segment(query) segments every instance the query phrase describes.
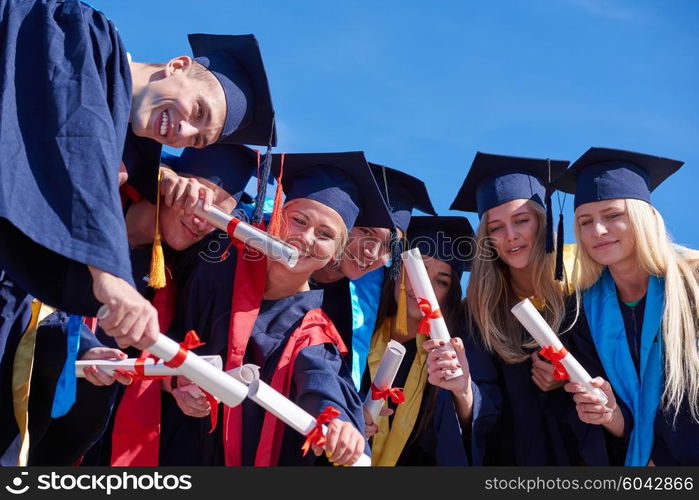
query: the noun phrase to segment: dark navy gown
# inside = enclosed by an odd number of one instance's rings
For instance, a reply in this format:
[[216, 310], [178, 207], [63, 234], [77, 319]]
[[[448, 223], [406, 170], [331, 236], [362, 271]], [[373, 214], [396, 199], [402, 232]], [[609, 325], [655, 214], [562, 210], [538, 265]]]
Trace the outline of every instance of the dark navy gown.
[[131, 77], [126, 52], [115, 27], [103, 14], [74, 0], [59, 1], [0, 0], [0, 152], [0, 273], [2, 277], [0, 336], [0, 388], [1, 408], [0, 455], [15, 432], [8, 396], [8, 377], [18, 339], [28, 322], [27, 309], [32, 295], [46, 303], [71, 313], [93, 315], [99, 306], [91, 292], [91, 279], [86, 264], [100, 268], [131, 282], [125, 229], [117, 188], [117, 176], [131, 107]]

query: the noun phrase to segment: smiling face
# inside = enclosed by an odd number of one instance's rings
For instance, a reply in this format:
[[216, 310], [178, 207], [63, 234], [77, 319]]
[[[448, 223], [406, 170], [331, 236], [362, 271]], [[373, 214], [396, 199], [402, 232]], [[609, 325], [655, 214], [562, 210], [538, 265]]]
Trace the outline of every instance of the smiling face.
[[635, 236], [632, 230], [625, 200], [621, 199], [614, 199], [587, 203], [579, 206], [575, 211], [576, 221], [580, 238], [579, 242], [590, 257], [600, 265], [613, 266], [635, 258]]
[[487, 211], [487, 235], [491, 239], [500, 259], [508, 266], [517, 269], [524, 269], [529, 266], [533, 250], [537, 242], [539, 230], [539, 221], [536, 211], [529, 200], [519, 199], [502, 204]]
[[302, 198], [298, 198], [291, 201], [285, 205], [283, 211], [285, 226], [282, 239], [300, 250], [300, 257], [297, 265], [288, 272], [296, 274], [302, 274], [308, 277], [314, 272], [324, 267], [334, 257], [338, 254], [346, 234], [345, 224], [339, 214], [328, 206], [314, 200]]
[[[163, 241], [174, 250], [181, 251], [200, 241], [208, 234], [213, 231], [214, 226], [192, 214], [186, 215], [183, 209], [168, 207], [162, 202], [160, 208], [159, 228]], [[219, 207], [226, 213], [231, 213], [235, 208], [237, 204], [235, 199], [229, 195], [226, 191], [207, 180], [200, 177], [194, 177], [201, 183], [211, 188], [214, 192], [213, 204]]]
[[340, 269], [344, 276], [350, 279], [357, 279], [368, 273], [385, 265], [389, 260], [391, 253], [391, 231], [386, 228], [355, 227], [350, 231], [349, 239], [340, 263]]
[[[432, 286], [441, 309], [444, 307], [444, 302], [452, 286], [452, 267], [448, 264], [436, 258], [424, 255], [422, 257]], [[407, 313], [409, 318], [415, 320], [421, 320], [422, 314], [417, 305], [417, 299], [406, 273], [400, 273], [404, 277], [406, 281], [405, 285], [407, 298]], [[399, 302], [401, 279], [397, 279], [394, 291], [395, 302]]]
[[218, 139], [222, 131], [226, 115], [226, 101], [222, 86], [213, 74], [187, 56], [182, 56], [169, 61], [162, 70], [155, 72], [141, 92], [133, 95], [131, 121], [133, 131], [136, 135], [149, 138], [161, 143], [176, 147], [188, 147], [202, 148]]

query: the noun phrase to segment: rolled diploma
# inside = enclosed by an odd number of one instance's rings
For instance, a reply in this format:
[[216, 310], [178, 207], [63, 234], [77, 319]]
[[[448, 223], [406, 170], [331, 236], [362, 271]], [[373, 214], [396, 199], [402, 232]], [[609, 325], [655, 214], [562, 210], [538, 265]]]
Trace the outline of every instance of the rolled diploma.
[[[248, 364], [227, 372], [233, 378], [249, 385], [248, 390], [248, 397], [267, 411], [271, 413], [295, 430], [305, 436], [309, 434], [316, 426], [316, 419], [304, 410], [268, 385], [259, 379], [259, 370], [257, 366]], [[371, 458], [363, 453], [358, 460], [351, 466], [371, 466]], [[323, 434], [327, 434], [327, 427], [323, 424]]]
[[[75, 362], [75, 371], [76, 377], [80, 378], [84, 377], [83, 369], [93, 365], [111, 375], [113, 374], [114, 370], [123, 370], [133, 372], [137, 358], [130, 358], [122, 360], [79, 360]], [[147, 358], [143, 363], [143, 371], [145, 376], [176, 376], [182, 374], [178, 368], [172, 368], [165, 366], [163, 360], [158, 360], [157, 364], [153, 358]], [[219, 369], [222, 369], [222, 361], [221, 357], [217, 355], [211, 356], [200, 356], [203, 360]]]
[[[240, 241], [244, 244], [261, 252], [273, 260], [280, 261], [288, 267], [292, 268], [298, 263], [299, 253], [296, 248], [281, 240], [247, 223], [240, 221], [235, 227], [233, 234], [228, 235]], [[204, 211], [202, 200], [196, 206], [193, 213], [198, 217], [205, 220], [219, 229], [228, 233], [228, 227], [230, 222], [237, 219], [219, 209], [218, 207], [212, 205], [208, 211]]]
[[[403, 252], [401, 256], [416, 298], [424, 298], [430, 303], [433, 311], [439, 309], [439, 306], [420, 252], [418, 248], [413, 249]], [[445, 321], [443, 317], [434, 319], [430, 319], [430, 337], [433, 339], [444, 341], [448, 349], [454, 352], [454, 349], [450, 342], [451, 338]], [[450, 376], [446, 377], [449, 380], [463, 375], [463, 371], [460, 368]]]
[[[185, 376], [209, 393], [230, 407], [234, 407], [241, 403], [247, 395], [247, 389], [245, 385], [229, 376], [219, 368], [212, 365], [194, 353], [188, 352], [183, 363], [177, 368], [181, 375]], [[169, 361], [173, 359], [178, 352], [180, 347], [178, 343], [161, 333], [160, 333], [155, 343], [148, 347], [148, 351], [162, 360]], [[97, 318], [101, 320], [109, 315], [109, 307], [103, 304], [97, 312]]]
[[[564, 347], [560, 340], [539, 312], [527, 298], [512, 307], [511, 311], [519, 321], [542, 348], [550, 346], [559, 351]], [[607, 398], [604, 392], [590, 384], [591, 376], [569, 352], [561, 361], [570, 377], [571, 381], [581, 385], [588, 391], [603, 399], [605, 405], [607, 402]]]
[[[388, 344], [382, 358], [373, 381], [373, 385], [380, 390], [390, 389], [392, 385], [406, 351], [401, 343], [391, 340]], [[379, 416], [380, 411], [384, 404], [385, 399], [374, 400], [370, 390], [366, 397], [364, 404], [364, 408], [371, 416], [373, 421], [376, 422]]]

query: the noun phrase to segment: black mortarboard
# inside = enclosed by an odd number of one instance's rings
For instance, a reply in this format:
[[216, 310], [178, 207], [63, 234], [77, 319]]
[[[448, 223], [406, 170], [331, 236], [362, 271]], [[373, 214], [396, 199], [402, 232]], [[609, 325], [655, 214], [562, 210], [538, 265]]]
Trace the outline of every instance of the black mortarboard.
[[257, 40], [253, 35], [228, 35], [190, 34], [188, 38], [195, 60], [211, 71], [223, 87], [227, 106], [226, 115], [223, 130], [217, 142], [222, 143], [247, 144], [266, 146], [276, 146], [276, 131], [274, 123], [274, 114], [268, 82]]
[[639, 199], [650, 203], [650, 192], [682, 166], [684, 162], [666, 158], [639, 153], [615, 149], [593, 147], [586, 152], [553, 184], [562, 191], [575, 194], [574, 208], [586, 203], [610, 199], [625, 198]]
[[281, 183], [288, 201], [299, 198], [307, 198], [312, 199], [332, 208], [341, 216], [349, 230], [356, 225], [394, 229], [393, 220], [364, 156], [363, 152], [342, 152], [340, 153], [311, 153], [277, 154], [273, 156], [272, 170], [275, 177], [279, 177], [282, 155], [284, 159]]
[[369, 162], [370, 167], [382, 194], [392, 214], [396, 226], [405, 233], [409, 225], [413, 209], [415, 208], [427, 214], [437, 215], [433, 207], [425, 184], [417, 178], [395, 169]]
[[410, 249], [418, 247], [422, 255], [434, 257], [450, 265], [460, 275], [465, 271], [470, 270], [470, 264], [476, 253], [475, 241], [473, 228], [467, 218], [455, 216], [417, 216], [412, 218], [407, 233], [407, 244]]

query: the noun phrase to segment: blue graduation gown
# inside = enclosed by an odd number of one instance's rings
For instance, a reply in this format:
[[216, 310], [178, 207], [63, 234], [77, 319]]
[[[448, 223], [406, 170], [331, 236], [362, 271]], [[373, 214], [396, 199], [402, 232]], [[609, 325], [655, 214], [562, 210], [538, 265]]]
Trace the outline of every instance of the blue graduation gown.
[[330, 318], [341, 336], [343, 341], [348, 349], [347, 360], [352, 360], [352, 334], [353, 336], [352, 308], [349, 285], [349, 279], [345, 278], [341, 278], [340, 280], [329, 283], [321, 283], [311, 282], [311, 290], [323, 290], [323, 300], [321, 308]]
[[[654, 420], [654, 440], [651, 457], [654, 463], [659, 466], [682, 465], [699, 465], [699, 424], [693, 421], [689, 409], [686, 396], [680, 407], [680, 411], [674, 424], [674, 411], [666, 412], [660, 406]], [[589, 372], [591, 376], [600, 376], [609, 381], [609, 379], [597, 352], [582, 304], [577, 321], [570, 331], [570, 341], [568, 349]], [[640, 346], [639, 336], [642, 329], [643, 315], [640, 310], [636, 313], [637, 329], [631, 332], [634, 318], [630, 318], [630, 309], [621, 307], [622, 316], [627, 330], [627, 339], [633, 360], [639, 358], [633, 354], [635, 345]], [[634, 425], [632, 411], [618, 395], [617, 402], [624, 416], [625, 421], [624, 432], [625, 443], [627, 443]], [[626, 448], [622, 447], [618, 451], [623, 465]]]
[[19, 430], [15, 419], [13, 407], [12, 386], [13, 363], [16, 350], [23, 333], [30, 322], [32, 297], [14, 282], [0, 268], [0, 424], [0, 457], [18, 435]]
[[0, 266], [25, 290], [48, 304], [70, 313], [93, 316], [99, 306], [91, 293], [88, 264], [102, 269], [131, 282], [127, 243], [117, 186], [117, 178], [131, 105], [131, 77], [125, 49], [113, 24], [101, 13], [74, 0], [23, 1], [19, 0], [0, 0], [0, 30], [3, 34], [3, 45], [0, 49], [0, 152]]
[[[362, 402], [355, 389], [348, 369], [336, 346], [331, 343], [304, 347], [299, 353], [293, 368], [292, 387], [288, 398], [312, 415], [316, 416], [329, 405], [341, 411], [338, 418], [350, 422], [362, 432], [364, 428]], [[323, 292], [315, 290], [296, 294], [290, 297], [273, 301], [267, 300], [263, 301], [246, 350], [245, 362], [260, 365], [260, 378], [270, 384], [281, 354], [289, 338], [301, 323], [307, 311], [321, 307]], [[265, 412], [260, 406], [250, 400], [243, 402], [243, 465], [253, 465]], [[312, 465], [316, 457], [310, 451], [304, 458], [300, 449], [306, 437], [286, 427], [278, 465]]]
[[[471, 376], [476, 387], [473, 423], [471, 434], [474, 465], [520, 465], [529, 466], [552, 465], [608, 465], [611, 461], [604, 431], [598, 427], [585, 424], [578, 419], [572, 397], [561, 388], [547, 392], [540, 391], [531, 378], [531, 359], [515, 364], [504, 363], [498, 356], [488, 352], [476, 332], [468, 332], [468, 320], [462, 335], [465, 343]], [[568, 339], [566, 335], [561, 339], [564, 345], [568, 345]]]

